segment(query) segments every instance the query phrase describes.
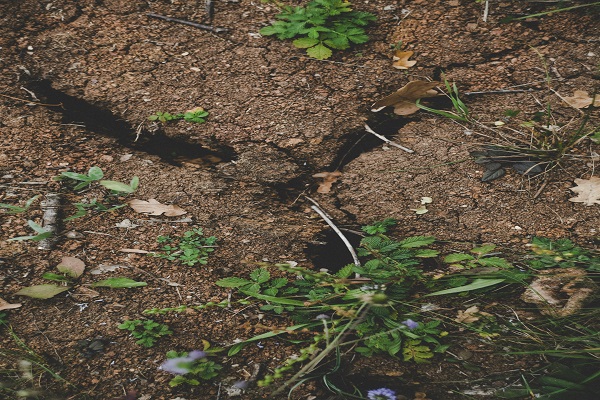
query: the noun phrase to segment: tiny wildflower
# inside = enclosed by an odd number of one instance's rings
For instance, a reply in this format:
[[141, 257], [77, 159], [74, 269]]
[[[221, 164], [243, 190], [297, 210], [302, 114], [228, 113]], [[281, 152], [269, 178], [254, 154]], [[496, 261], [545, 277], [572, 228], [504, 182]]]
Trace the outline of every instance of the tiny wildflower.
[[396, 400], [396, 394], [393, 390], [386, 388], [379, 388], [381, 389], [377, 389], [368, 391], [367, 396], [369, 400]]
[[400, 323], [408, 327], [409, 330], [412, 330], [418, 327], [419, 323], [409, 319], [405, 320]]
[[195, 361], [206, 356], [205, 352], [197, 350], [190, 352], [186, 357], [177, 357], [168, 359], [159, 367], [164, 371], [174, 374], [179, 375], [184, 375], [190, 372], [194, 362]]

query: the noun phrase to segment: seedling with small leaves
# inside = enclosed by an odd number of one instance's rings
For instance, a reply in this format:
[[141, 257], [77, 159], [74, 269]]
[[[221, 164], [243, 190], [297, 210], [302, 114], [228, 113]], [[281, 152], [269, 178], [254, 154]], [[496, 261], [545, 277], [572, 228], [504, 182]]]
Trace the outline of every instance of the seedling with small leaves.
[[353, 11], [350, 2], [342, 0], [313, 0], [304, 7], [296, 6], [282, 6], [282, 12], [275, 17], [279, 20], [261, 29], [260, 33], [265, 36], [274, 35], [281, 40], [292, 39], [298, 37], [293, 43], [295, 47], [305, 49], [309, 56], [320, 60], [329, 58], [332, 54], [332, 49], [339, 50], [346, 50], [353, 44], [363, 44], [369, 39], [363, 28], [377, 19], [372, 13]]
[[53, 179], [56, 180], [69, 180], [74, 183], [73, 190], [77, 191], [82, 189], [88, 186], [93, 182], [101, 180], [105, 176], [101, 168], [94, 166], [91, 167], [86, 175], [73, 172], [69, 171], [63, 172], [58, 176]]
[[135, 343], [148, 347], [152, 347], [159, 338], [173, 333], [167, 325], [161, 324], [149, 319], [144, 321], [137, 319], [139, 320], [128, 320], [118, 325], [119, 329], [130, 331], [132, 336], [138, 339]]
[[64, 219], [64, 221], [69, 221], [85, 216], [89, 211], [104, 212], [110, 212], [120, 208], [125, 207], [125, 204], [120, 204], [110, 207], [105, 205], [97, 199], [93, 199], [88, 202], [84, 202], [84, 201], [72, 204], [77, 208], [77, 212], [71, 216]]
[[204, 123], [209, 113], [201, 107], [197, 107], [183, 113], [173, 114], [166, 112], [157, 112], [147, 118], [151, 121], [158, 121], [164, 123], [183, 119], [187, 122], [196, 123]]
[[210, 254], [216, 246], [217, 238], [213, 236], [208, 237], [204, 237], [202, 228], [196, 228], [190, 231], [186, 231], [182, 237], [178, 238], [173, 238], [169, 236], [159, 236], [156, 241], [164, 245], [161, 249], [165, 253], [151, 253], [152, 256], [174, 261], [175, 260], [179, 261], [183, 264], [189, 266], [194, 266], [198, 264], [206, 265]]
[[8, 204], [2, 203], [0, 203], [0, 208], [3, 208], [7, 210], [6, 214], [17, 214], [22, 213], [28, 211], [31, 206], [41, 195], [36, 195], [29, 199], [25, 202], [24, 206], [16, 206]]
[[48, 238], [52, 236], [52, 232], [46, 228], [42, 226], [31, 220], [28, 220], [28, 226], [32, 229], [38, 234], [35, 235], [15, 237], [7, 240], [10, 241], [24, 241], [28, 240], [35, 241], [40, 241]]

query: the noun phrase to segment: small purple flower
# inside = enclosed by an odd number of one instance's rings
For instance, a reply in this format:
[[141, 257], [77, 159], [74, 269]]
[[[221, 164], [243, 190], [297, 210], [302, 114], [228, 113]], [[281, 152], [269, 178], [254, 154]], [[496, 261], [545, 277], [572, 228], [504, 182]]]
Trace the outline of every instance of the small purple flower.
[[379, 388], [381, 389], [377, 389], [368, 391], [367, 396], [369, 400], [396, 400], [396, 394], [393, 390], [386, 388]]
[[160, 365], [160, 369], [167, 372], [178, 375], [184, 375], [188, 373], [192, 367], [195, 361], [206, 356], [205, 352], [197, 350], [190, 352], [186, 357], [177, 357], [168, 359]]
[[416, 329], [419, 325], [419, 323], [412, 320], [412, 319], [408, 319], [406, 320], [401, 322], [401, 324], [405, 325], [410, 330]]

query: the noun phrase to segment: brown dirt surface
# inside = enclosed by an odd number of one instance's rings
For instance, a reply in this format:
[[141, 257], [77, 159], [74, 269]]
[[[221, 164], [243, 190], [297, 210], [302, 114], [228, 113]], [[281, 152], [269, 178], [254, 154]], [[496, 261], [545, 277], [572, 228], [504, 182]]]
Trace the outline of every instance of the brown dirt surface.
[[[399, 221], [394, 236], [433, 235], [449, 250], [468, 248], [471, 243], [496, 243], [507, 253], [524, 251], [533, 236], [569, 238], [581, 246], [599, 248], [600, 206], [569, 202], [575, 179], [596, 176], [600, 145], [584, 138], [554, 168], [536, 176], [522, 176], [509, 167], [504, 177], [490, 182], [480, 181], [485, 168], [468, 154], [486, 144], [529, 146], [533, 130], [519, 125], [550, 105], [554, 125], [561, 125], [561, 136], [577, 131], [585, 110], [574, 109], [561, 100], [579, 90], [596, 93], [600, 87], [600, 20], [597, 6], [501, 24], [506, 15], [528, 15], [548, 9], [547, 2], [491, 1], [488, 22], [482, 21], [482, 5], [472, 1], [354, 1], [355, 9], [374, 13], [379, 20], [367, 29], [370, 41], [322, 61], [309, 58], [289, 42], [257, 34], [278, 13], [275, 5], [247, 0], [215, 2], [214, 26], [229, 28], [227, 32], [215, 33], [146, 16], [151, 13], [207, 23], [204, 5], [192, 0], [125, 1], [121, 0], [0, 0], [0, 203], [21, 204], [36, 194], [61, 193], [64, 216], [75, 214], [74, 202], [101, 196], [99, 187], [77, 194], [52, 178], [65, 171], [84, 172], [99, 165], [107, 179], [128, 182], [135, 174], [141, 182], [132, 198], [175, 204], [188, 212], [181, 217], [147, 216], [125, 207], [110, 213], [97, 213], [63, 223], [60, 239], [51, 251], [38, 250], [36, 243], [4, 241], [12, 237], [31, 234], [26, 220], [42, 221], [38, 202], [25, 214], [0, 214], [0, 298], [24, 305], [8, 313], [13, 332], [71, 385], [49, 380], [45, 385], [60, 399], [112, 399], [134, 390], [140, 399], [223, 399], [225, 383], [215, 380], [197, 387], [169, 388], [170, 375], [158, 369], [168, 350], [188, 351], [201, 348], [203, 339], [221, 347], [286, 324], [285, 319], [267, 316], [260, 320], [258, 309], [218, 308], [156, 316], [175, 332], [150, 349], [142, 347], [116, 326], [125, 320], [142, 318], [144, 309], [223, 301], [230, 293], [213, 282], [227, 276], [246, 276], [260, 262], [295, 261], [306, 266], [325, 267], [322, 260], [346, 258], [345, 249], [321, 244], [334, 239], [324, 221], [310, 209], [309, 195], [341, 226], [356, 231], [363, 225], [392, 216]], [[463, 392], [475, 398], [511, 382], [506, 372], [535, 367], [540, 359], [506, 355], [473, 334], [455, 332], [464, 363], [449, 361], [442, 356], [424, 367], [377, 357], [359, 360], [344, 371], [349, 381], [377, 387], [393, 381], [408, 396], [424, 391], [432, 399], [463, 398]], [[369, 105], [415, 79], [442, 79], [457, 83], [462, 98], [479, 123], [463, 123], [422, 111], [402, 118], [387, 110], [372, 114]], [[149, 283], [143, 288], [126, 289], [88, 288], [98, 277], [85, 272], [73, 290], [46, 301], [13, 295], [21, 288], [45, 282], [40, 275], [52, 271], [65, 255], [84, 260], [88, 271], [99, 266], [122, 266], [119, 271], [101, 278], [121, 275]], [[218, 238], [218, 247], [205, 266], [189, 267], [121, 249], [159, 250], [158, 235], [178, 236], [195, 226]], [[293, 343], [274, 340], [249, 347], [233, 358], [217, 356], [227, 378], [247, 380], [257, 364], [264, 375], [299, 350]], [[203, 106], [210, 114], [205, 124], [149, 122], [148, 116], [158, 112], [179, 112]], [[392, 68], [392, 46], [401, 40], [418, 64], [404, 72]], [[294, 399], [327, 399], [331, 394], [313, 381], [292, 394]], [[311, 175], [329, 171], [342, 172], [328, 193], [317, 192], [321, 180]], [[81, 340], [103, 339], [106, 348], [98, 354], [81, 353]], [[415, 153], [389, 146], [364, 131], [364, 123]], [[267, 398], [269, 390], [251, 386], [241, 399]], [[415, 213], [423, 196], [433, 199], [426, 214]], [[438, 97], [427, 104], [450, 111], [451, 102]], [[486, 311], [507, 314], [506, 309], [490, 302]], [[0, 347], [14, 349], [14, 341], [4, 334]], [[598, 126], [599, 116], [595, 108], [586, 127]], [[505, 110], [520, 110], [518, 117], [505, 117]], [[116, 227], [127, 218], [137, 227]], [[512, 307], [522, 307], [515, 292]]]

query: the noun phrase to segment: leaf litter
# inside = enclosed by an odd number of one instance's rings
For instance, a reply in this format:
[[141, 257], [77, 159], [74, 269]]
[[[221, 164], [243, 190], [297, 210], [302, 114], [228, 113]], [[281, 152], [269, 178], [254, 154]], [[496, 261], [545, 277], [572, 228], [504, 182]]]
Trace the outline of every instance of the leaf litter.
[[394, 68], [399, 69], [405, 70], [415, 65], [418, 61], [410, 60], [408, 59], [415, 53], [412, 51], [406, 51], [396, 50], [393, 58], [394, 62], [392, 64]]
[[166, 216], [179, 216], [187, 213], [188, 212], [179, 207], [175, 205], [166, 205], [161, 203], [154, 199], [150, 199], [147, 201], [135, 199], [128, 202], [128, 203], [136, 212], [141, 213], [145, 213], [151, 215], [160, 215], [164, 214]]
[[417, 80], [409, 82], [403, 87], [394, 93], [381, 99], [374, 103], [371, 107], [371, 112], [378, 112], [389, 106], [394, 106], [394, 113], [398, 115], [409, 115], [417, 112], [420, 108], [416, 105], [416, 101], [422, 98], [438, 97], [439, 93], [433, 89], [441, 83], [436, 81], [430, 82]]
[[584, 179], [575, 179], [574, 181], [577, 186], [569, 189], [577, 194], [577, 196], [570, 198], [569, 201], [574, 202], [578, 202], [583, 203], [587, 206], [591, 206], [595, 204], [600, 204], [600, 177], [592, 177], [588, 180]]

